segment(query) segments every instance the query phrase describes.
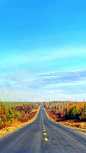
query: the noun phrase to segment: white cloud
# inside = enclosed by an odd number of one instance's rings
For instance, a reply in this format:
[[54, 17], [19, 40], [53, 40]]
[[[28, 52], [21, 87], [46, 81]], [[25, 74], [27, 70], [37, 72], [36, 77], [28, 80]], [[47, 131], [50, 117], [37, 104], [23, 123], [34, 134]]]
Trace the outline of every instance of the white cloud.
[[64, 100], [62, 101], [68, 100], [75, 101], [75, 100], [79, 101], [83, 101], [83, 98], [86, 99], [86, 95], [85, 93], [81, 94], [73, 94], [69, 95], [71, 94], [66, 94], [60, 93], [57, 91], [53, 91], [43, 90], [45, 91], [41, 90], [42, 91], [38, 90], [34, 90], [28, 89], [28, 91], [24, 91], [16, 89], [17, 90], [8, 90], [7, 88], [3, 88], [2, 92], [1, 90], [0, 93], [1, 96], [0, 97], [2, 100], [13, 101], [34, 101], [32, 102], [40, 101], [44, 101], [59, 100]]
[[28, 73], [28, 72], [24, 70], [19, 70], [21, 71], [15, 71], [15, 73], [14, 74], [8, 73], [10, 74], [1, 73], [0, 76], [0, 98], [2, 98], [2, 100], [21, 101], [40, 101], [59, 100], [75, 100], [73, 99], [80, 100], [84, 100], [82, 99], [86, 97], [85, 95], [86, 91], [86, 70], [71, 71], [52, 73], [43, 74], [37, 75], [32, 75]]

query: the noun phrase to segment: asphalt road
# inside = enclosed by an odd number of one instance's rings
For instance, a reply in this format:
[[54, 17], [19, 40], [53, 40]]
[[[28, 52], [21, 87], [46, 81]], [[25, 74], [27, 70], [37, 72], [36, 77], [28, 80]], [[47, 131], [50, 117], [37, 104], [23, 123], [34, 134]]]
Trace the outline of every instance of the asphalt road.
[[0, 139], [0, 153], [86, 153], [86, 135], [76, 132], [71, 129], [65, 127], [59, 124], [53, 122], [48, 119], [43, 109], [43, 106], [41, 106], [37, 119], [32, 123], [27, 125], [24, 127]]

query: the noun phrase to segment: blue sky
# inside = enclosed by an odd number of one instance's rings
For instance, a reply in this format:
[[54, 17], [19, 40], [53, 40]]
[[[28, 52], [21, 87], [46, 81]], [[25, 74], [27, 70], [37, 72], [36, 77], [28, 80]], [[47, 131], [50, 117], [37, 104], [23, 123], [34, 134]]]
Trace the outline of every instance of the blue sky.
[[2, 100], [13, 101], [41, 101], [62, 100], [81, 101], [86, 100], [86, 0], [66, 0], [56, 1], [46, 0], [48, 1], [43, 0], [39, 1], [37, 0], [30, 1], [32, 0], [0, 0], [0, 97]]

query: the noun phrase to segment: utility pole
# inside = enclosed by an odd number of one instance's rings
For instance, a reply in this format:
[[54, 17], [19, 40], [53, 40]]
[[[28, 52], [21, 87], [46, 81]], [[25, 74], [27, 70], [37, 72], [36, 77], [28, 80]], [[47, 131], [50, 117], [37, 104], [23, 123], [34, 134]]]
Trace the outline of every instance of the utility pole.
[[67, 105], [67, 112], [68, 110], [68, 103]]
[[61, 106], [61, 109], [63, 115], [63, 106]]
[[59, 109], [60, 111], [60, 107], [59, 105]]
[[0, 119], [2, 115], [2, 100], [0, 99], [1, 106], [0, 113]]

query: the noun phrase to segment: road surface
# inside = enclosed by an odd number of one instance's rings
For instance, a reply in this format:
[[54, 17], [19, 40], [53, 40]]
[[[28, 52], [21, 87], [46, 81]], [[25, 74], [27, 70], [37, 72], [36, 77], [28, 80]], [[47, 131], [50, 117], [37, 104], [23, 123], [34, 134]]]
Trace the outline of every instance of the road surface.
[[59, 124], [53, 122], [48, 119], [44, 111], [43, 106], [41, 106], [40, 109], [37, 119], [32, 123], [27, 125], [24, 127], [0, 139], [0, 153], [86, 153], [86, 135], [81, 134], [63, 126]]

